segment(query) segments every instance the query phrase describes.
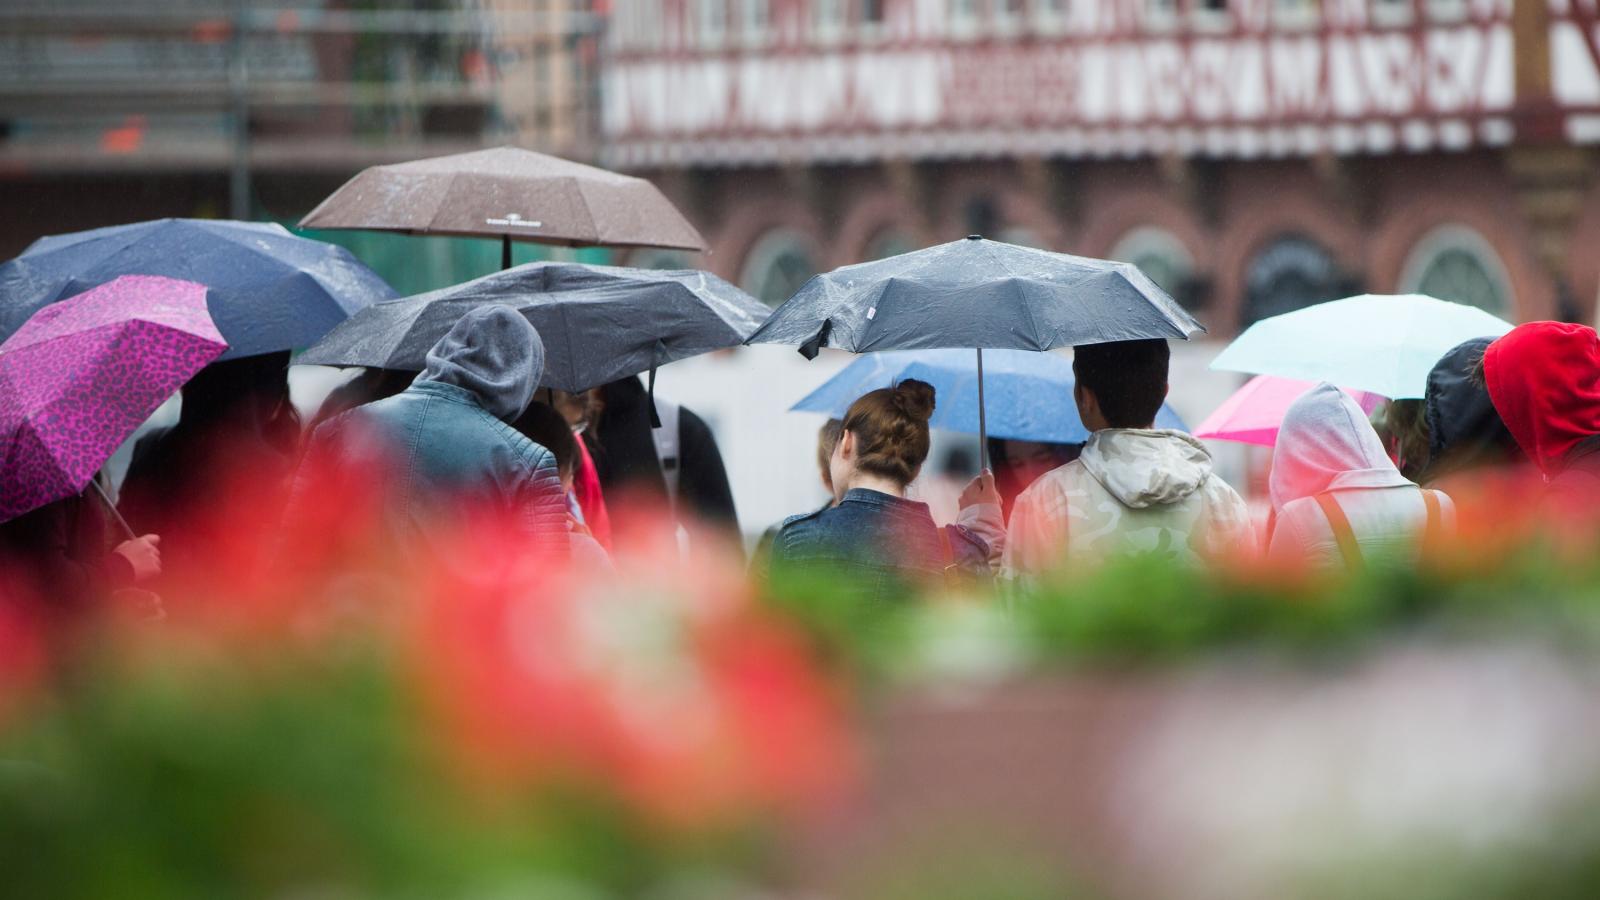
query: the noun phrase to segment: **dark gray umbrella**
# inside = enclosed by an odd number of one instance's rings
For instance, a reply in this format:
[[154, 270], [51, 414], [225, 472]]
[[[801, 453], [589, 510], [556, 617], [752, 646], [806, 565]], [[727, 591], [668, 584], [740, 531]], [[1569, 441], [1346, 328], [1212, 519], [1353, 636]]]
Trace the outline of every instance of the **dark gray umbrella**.
[[802, 353], [813, 358], [822, 346], [855, 351], [973, 348], [977, 350], [980, 428], [983, 433], [982, 356], [983, 349], [1045, 350], [1096, 343], [1147, 338], [1188, 338], [1205, 329], [1134, 265], [1062, 254], [972, 237], [876, 261], [843, 267], [814, 277], [777, 309], [748, 342], [799, 344]]
[[714, 275], [694, 270], [650, 270], [538, 261], [440, 290], [369, 306], [329, 332], [322, 341], [296, 359], [296, 363], [421, 371], [427, 351], [466, 312], [481, 305], [504, 304], [520, 310], [539, 331], [547, 352], [543, 386], [570, 391], [585, 390], [674, 361], [742, 344], [759, 326], [769, 312], [763, 304]]
[[657, 247], [698, 251], [705, 249], [704, 239], [657, 187], [648, 181], [514, 147], [498, 148], [366, 168], [328, 197], [299, 223], [302, 228], [390, 230], [418, 234], [502, 237], [503, 265], [508, 266], [511, 240], [571, 246]]

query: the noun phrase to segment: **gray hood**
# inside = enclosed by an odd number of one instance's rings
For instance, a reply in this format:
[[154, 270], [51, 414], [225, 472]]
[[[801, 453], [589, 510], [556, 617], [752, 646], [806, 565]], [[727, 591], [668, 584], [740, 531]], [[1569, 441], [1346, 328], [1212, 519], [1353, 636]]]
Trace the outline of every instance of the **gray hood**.
[[1080, 456], [1081, 465], [1114, 497], [1128, 508], [1141, 509], [1181, 502], [1201, 488], [1212, 475], [1211, 456], [1200, 443], [1185, 433], [1168, 430], [1108, 429], [1093, 433]]
[[521, 415], [531, 401], [543, 374], [545, 354], [543, 343], [536, 329], [517, 311], [504, 304], [478, 307], [464, 315], [426, 355], [426, 367], [413, 383], [433, 382], [452, 385], [470, 391], [487, 412], [508, 423]]

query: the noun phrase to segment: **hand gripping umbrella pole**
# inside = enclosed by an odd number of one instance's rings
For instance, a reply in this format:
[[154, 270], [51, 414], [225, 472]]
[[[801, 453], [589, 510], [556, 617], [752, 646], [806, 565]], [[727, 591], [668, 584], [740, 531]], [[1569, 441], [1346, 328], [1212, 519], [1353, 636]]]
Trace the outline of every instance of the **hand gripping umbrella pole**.
[[98, 477], [91, 480], [91, 485], [129, 541], [136, 539], [137, 535], [126, 520], [120, 513], [115, 504], [101, 485]]

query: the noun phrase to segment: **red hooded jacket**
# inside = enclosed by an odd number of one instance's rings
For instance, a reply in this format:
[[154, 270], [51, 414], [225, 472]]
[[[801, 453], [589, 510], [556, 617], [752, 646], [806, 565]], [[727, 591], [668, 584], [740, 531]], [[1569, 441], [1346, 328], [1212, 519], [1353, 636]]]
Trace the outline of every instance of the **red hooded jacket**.
[[1600, 335], [1588, 326], [1547, 321], [1522, 324], [1488, 346], [1484, 358], [1484, 376], [1495, 408], [1523, 451], [1548, 477], [1562, 472], [1569, 453], [1581, 442], [1600, 433]]

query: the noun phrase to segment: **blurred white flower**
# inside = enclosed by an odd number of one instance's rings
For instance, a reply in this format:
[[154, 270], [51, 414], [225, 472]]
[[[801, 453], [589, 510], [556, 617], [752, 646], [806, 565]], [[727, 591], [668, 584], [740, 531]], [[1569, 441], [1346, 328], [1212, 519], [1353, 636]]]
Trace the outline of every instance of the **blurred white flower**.
[[1136, 742], [1113, 787], [1114, 823], [1128, 858], [1118, 861], [1159, 895], [1189, 899], [1283, 897], [1296, 880], [1316, 873], [1391, 861], [1411, 848], [1469, 856], [1512, 848], [1543, 832], [1568, 802], [1596, 784], [1600, 768], [1600, 698], [1595, 669], [1580, 668], [1543, 648], [1523, 645], [1470, 649], [1413, 646], [1392, 648], [1332, 678], [1303, 667], [1235, 663], [1206, 671], [1186, 681]]

